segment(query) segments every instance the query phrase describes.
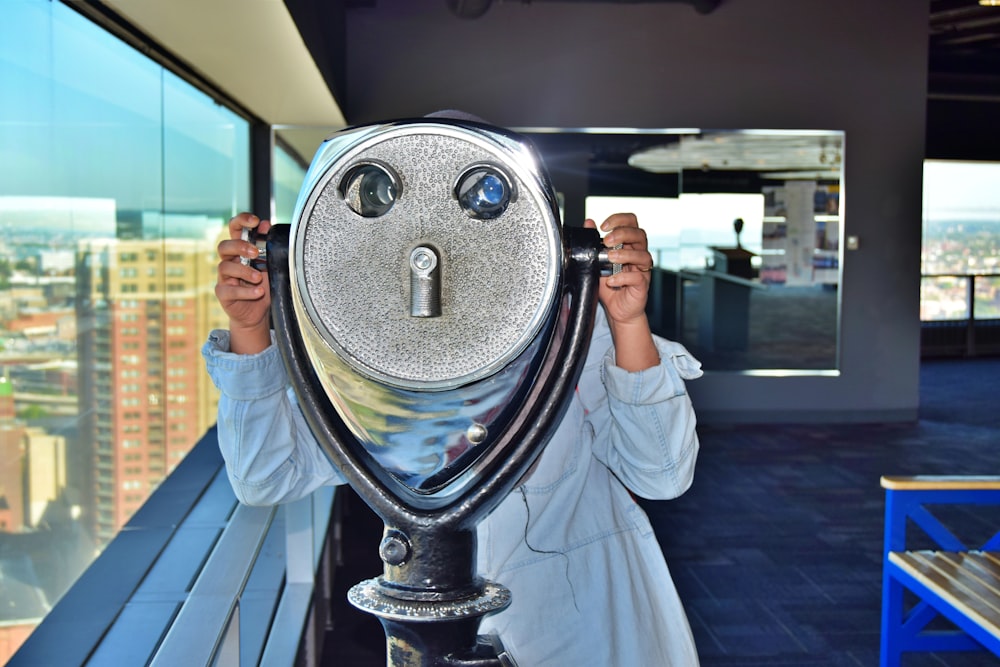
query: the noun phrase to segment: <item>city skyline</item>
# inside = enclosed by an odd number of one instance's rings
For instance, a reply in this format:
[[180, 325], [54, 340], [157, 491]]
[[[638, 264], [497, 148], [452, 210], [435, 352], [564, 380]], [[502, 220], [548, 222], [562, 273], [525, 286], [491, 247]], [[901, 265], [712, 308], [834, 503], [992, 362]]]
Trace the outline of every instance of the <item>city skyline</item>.
[[81, 236], [73, 244], [73, 262], [55, 261], [61, 275], [46, 275], [44, 257], [66, 248], [66, 238], [40, 232], [7, 245], [3, 251], [8, 273], [0, 291], [0, 530], [6, 568], [25, 566], [32, 574], [11, 604], [14, 623], [5, 625], [5, 640], [18, 645], [40, 618], [115, 535], [214, 422], [218, 397], [198, 354], [209, 328], [225, 326], [225, 317], [214, 295], [217, 244], [226, 230], [222, 220], [202, 218], [203, 239], [164, 237], [145, 239]]

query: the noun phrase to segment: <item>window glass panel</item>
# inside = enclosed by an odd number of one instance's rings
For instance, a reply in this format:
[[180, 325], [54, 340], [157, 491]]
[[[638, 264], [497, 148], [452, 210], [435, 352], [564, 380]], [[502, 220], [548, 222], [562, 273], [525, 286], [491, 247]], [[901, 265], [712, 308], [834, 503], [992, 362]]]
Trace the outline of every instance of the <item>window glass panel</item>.
[[920, 317], [922, 321], [947, 320], [964, 320], [969, 318], [969, 308], [968, 293], [970, 282], [970, 277], [955, 275], [923, 276], [921, 282], [921, 294]]
[[217, 396], [201, 365], [199, 350], [209, 328], [225, 324], [214, 297], [215, 247], [231, 214], [249, 208], [249, 130], [246, 121], [60, 3], [41, 0], [6, 0], [0, 6], [0, 227], [8, 240], [0, 252], [0, 558], [3, 580], [16, 567], [21, 591], [4, 590], [11, 603], [0, 629], [0, 665], [8, 658], [47, 611], [215, 420]]
[[274, 223], [291, 223], [298, 194], [305, 177], [305, 168], [286, 150], [281, 145], [276, 145], [273, 158], [274, 179], [272, 191], [274, 198]]
[[1000, 276], [995, 275], [991, 276], [981, 276], [976, 278], [974, 296], [974, 314], [976, 319], [1000, 319]]
[[204, 220], [177, 221], [178, 228], [172, 226], [166, 230], [168, 236], [205, 237], [206, 230], [216, 232], [214, 221], [227, 220], [249, 200], [247, 123], [226, 109], [217, 105], [205, 94], [193, 88], [169, 72], [164, 72], [164, 138], [166, 173], [165, 193], [167, 210], [177, 214], [193, 214], [210, 219], [213, 224], [206, 225]]
[[[971, 311], [975, 319], [1000, 319], [1000, 223], [1000, 163], [927, 160], [924, 165], [923, 238], [921, 263], [923, 276], [921, 292], [921, 319], [925, 321], [969, 318]], [[970, 298], [973, 308], [970, 312]]]
[[1000, 188], [996, 187], [1000, 179], [1000, 163], [927, 160], [924, 164], [923, 238], [922, 267], [923, 274], [937, 274], [1000, 273]]

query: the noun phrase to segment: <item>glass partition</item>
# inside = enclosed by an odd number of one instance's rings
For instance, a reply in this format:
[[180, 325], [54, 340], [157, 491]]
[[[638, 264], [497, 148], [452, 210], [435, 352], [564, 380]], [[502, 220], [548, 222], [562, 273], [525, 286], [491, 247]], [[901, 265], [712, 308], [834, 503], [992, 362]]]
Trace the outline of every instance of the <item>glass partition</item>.
[[[701, 360], [707, 370], [775, 374], [837, 372], [840, 301], [844, 134], [836, 131], [721, 131], [684, 129], [597, 129], [581, 130], [527, 130], [554, 169], [553, 180], [567, 202], [575, 196], [584, 198], [583, 215], [599, 220], [616, 211], [635, 211], [647, 232], [655, 264], [648, 311], [655, 332], [683, 343]], [[567, 203], [567, 224], [574, 224], [573, 206]]]
[[291, 223], [296, 201], [307, 170], [316, 151], [325, 139], [333, 132], [336, 128], [290, 125], [276, 125], [271, 127], [273, 152], [273, 188], [274, 202], [273, 223]]
[[276, 143], [273, 155], [273, 176], [272, 189], [274, 205], [273, 218], [272, 222], [276, 224], [286, 224], [291, 222], [297, 197], [305, 176], [306, 168], [291, 150]]
[[0, 254], [0, 579], [4, 579], [4, 615], [0, 630], [0, 665], [6, 660], [48, 610], [216, 420], [217, 396], [198, 353], [210, 329], [226, 322], [214, 296], [217, 246], [230, 216], [249, 206], [249, 123], [61, 3], [42, 0], [0, 1], [0, 78], [4, 95], [0, 110], [0, 228], [6, 241]]
[[[656, 333], [685, 344], [712, 371], [776, 374], [825, 374], [837, 372], [839, 343], [844, 134], [837, 131], [732, 130], [581, 128], [515, 128], [535, 143], [548, 167], [568, 225], [580, 225], [584, 217], [599, 219], [622, 210], [636, 211], [649, 236], [655, 266], [648, 313]], [[276, 127], [277, 135], [305, 167], [331, 128]]]

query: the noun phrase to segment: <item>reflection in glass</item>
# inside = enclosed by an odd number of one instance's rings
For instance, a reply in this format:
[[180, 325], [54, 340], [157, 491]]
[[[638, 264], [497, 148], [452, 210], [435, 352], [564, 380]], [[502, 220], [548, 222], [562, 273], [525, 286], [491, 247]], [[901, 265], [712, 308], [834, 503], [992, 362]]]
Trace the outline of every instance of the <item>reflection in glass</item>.
[[[838, 366], [838, 346], [843, 135], [837, 132], [703, 132], [662, 130], [660, 134], [643, 135], [647, 143], [628, 154], [628, 169], [616, 168], [617, 187], [622, 191], [641, 190], [631, 197], [589, 196], [585, 215], [599, 220], [617, 211], [635, 211], [647, 232], [655, 266], [648, 310], [655, 332], [683, 343], [712, 371], [833, 371]], [[676, 189], [629, 185], [630, 176], [638, 183], [648, 179], [642, 172], [676, 176]]]
[[280, 144], [276, 142], [273, 157], [273, 175], [272, 190], [274, 201], [273, 224], [290, 224], [293, 218], [294, 208], [300, 189], [305, 177], [306, 169], [291, 153]]
[[94, 557], [109, 542], [215, 420], [216, 395], [201, 366], [199, 350], [209, 328], [225, 323], [214, 297], [215, 248], [231, 215], [249, 204], [248, 123], [58, 2], [0, 2], [0, 80], [4, 81], [4, 102], [0, 107], [0, 231], [7, 240], [0, 258], [0, 577], [17, 587], [4, 586], [5, 613], [0, 633], [1, 665]]

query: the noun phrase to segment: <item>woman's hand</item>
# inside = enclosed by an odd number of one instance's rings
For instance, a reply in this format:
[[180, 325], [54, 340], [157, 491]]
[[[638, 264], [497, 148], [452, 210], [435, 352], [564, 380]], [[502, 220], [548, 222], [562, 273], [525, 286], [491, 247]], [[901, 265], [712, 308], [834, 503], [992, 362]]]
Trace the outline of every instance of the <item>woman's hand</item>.
[[[606, 232], [603, 241], [605, 246], [609, 247], [608, 258], [612, 263], [623, 265], [621, 272], [600, 280], [599, 297], [605, 308], [615, 346], [616, 365], [630, 371], [637, 371], [657, 365], [660, 360], [654, 343], [645, 312], [653, 263], [646, 234], [638, 225], [637, 217], [631, 213], [618, 213], [608, 217], [600, 226], [601, 231]], [[589, 219], [584, 222], [585, 227], [596, 228], [596, 223]], [[613, 249], [621, 243], [621, 249]]]
[[270, 346], [270, 328], [269, 323], [270, 301], [268, 274], [243, 264], [241, 258], [255, 259], [258, 255], [257, 246], [241, 239], [244, 228], [256, 228], [259, 233], [266, 233], [270, 227], [269, 221], [260, 219], [251, 213], [241, 213], [229, 220], [229, 231], [230, 239], [220, 242], [217, 249], [220, 259], [215, 293], [230, 321], [230, 348], [232, 352], [242, 354], [256, 354]]

